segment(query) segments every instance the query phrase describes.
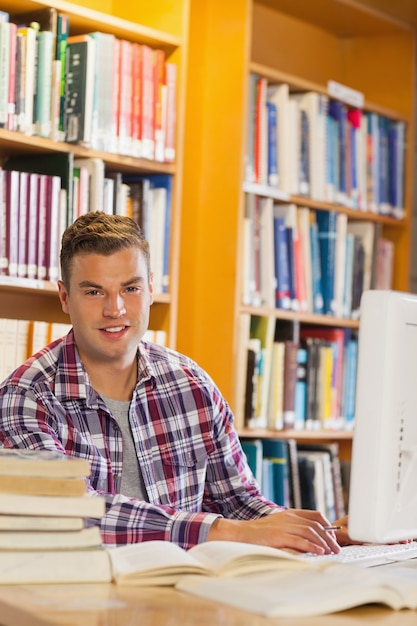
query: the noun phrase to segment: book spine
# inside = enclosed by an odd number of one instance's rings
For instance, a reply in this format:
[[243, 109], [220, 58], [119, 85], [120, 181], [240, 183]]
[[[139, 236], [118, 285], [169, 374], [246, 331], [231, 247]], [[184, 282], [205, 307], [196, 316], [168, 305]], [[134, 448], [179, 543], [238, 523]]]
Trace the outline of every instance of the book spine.
[[18, 222], [18, 248], [17, 271], [17, 275], [20, 277], [27, 277], [27, 247], [28, 215], [28, 190], [29, 174], [25, 172], [20, 172], [19, 181], [19, 206], [18, 211], [19, 215]]
[[154, 111], [154, 56], [152, 48], [144, 44], [141, 49], [142, 53], [142, 90], [141, 113], [141, 129], [142, 157], [149, 159], [154, 159], [155, 153], [154, 128], [155, 128]]
[[166, 106], [166, 89], [165, 66], [165, 52], [159, 48], [154, 51], [154, 134], [155, 150], [154, 157], [156, 161], [163, 162], [165, 159], [164, 150], [165, 152], [165, 127], [163, 122], [164, 112], [164, 106]]
[[8, 119], [8, 108], [9, 86], [10, 49], [10, 40], [11, 26], [10, 22], [0, 22], [0, 127], [5, 128], [7, 127]]
[[7, 129], [12, 131], [16, 130], [16, 74], [17, 52], [17, 27], [15, 23], [10, 23], [10, 39], [9, 62], [9, 75], [8, 98], [8, 110]]
[[121, 154], [128, 155], [132, 153], [132, 78], [133, 67], [132, 52], [132, 43], [126, 40], [120, 40], [120, 47], [119, 72], [119, 79], [120, 83], [119, 90], [118, 119], [118, 124], [117, 133], [119, 146], [117, 151]]
[[10, 276], [18, 276], [18, 247], [19, 239], [18, 228], [19, 220], [18, 216], [19, 206], [19, 172], [11, 170], [6, 172], [5, 184], [6, 188], [6, 248], [8, 263], [7, 274]]

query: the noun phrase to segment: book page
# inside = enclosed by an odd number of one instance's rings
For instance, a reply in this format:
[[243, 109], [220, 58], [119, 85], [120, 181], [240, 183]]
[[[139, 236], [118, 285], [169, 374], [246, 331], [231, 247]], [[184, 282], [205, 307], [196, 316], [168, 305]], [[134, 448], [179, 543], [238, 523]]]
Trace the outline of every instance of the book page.
[[204, 574], [205, 570], [204, 565], [199, 564], [189, 553], [173, 543], [162, 541], [150, 541], [137, 544], [133, 544], [107, 550], [111, 561], [113, 575], [116, 582], [121, 585], [140, 584], [152, 584], [171, 585], [175, 583], [181, 575], [197, 573]]
[[395, 609], [405, 608], [400, 593], [387, 585], [382, 585], [372, 571], [377, 568], [362, 568], [351, 565], [334, 564], [323, 570], [294, 570], [254, 574], [242, 577], [226, 578], [218, 578], [195, 576], [184, 577], [176, 585], [177, 589], [198, 596], [269, 617], [295, 617], [321, 615], [335, 612], [370, 603], [380, 603]]
[[292, 567], [303, 568], [305, 562], [293, 553], [266, 546], [238, 542], [218, 541], [211, 541], [197, 545], [188, 552], [208, 569], [218, 576], [243, 574], [271, 569], [275, 570], [281, 568], [287, 570]]

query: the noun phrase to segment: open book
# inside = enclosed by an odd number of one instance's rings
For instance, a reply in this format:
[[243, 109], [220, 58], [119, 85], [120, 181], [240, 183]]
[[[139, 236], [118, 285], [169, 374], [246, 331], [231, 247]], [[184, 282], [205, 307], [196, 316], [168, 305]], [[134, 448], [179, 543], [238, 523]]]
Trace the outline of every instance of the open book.
[[294, 568], [314, 570], [327, 566], [309, 563], [288, 552], [270, 547], [243, 543], [222, 541], [201, 543], [187, 551], [175, 544], [163, 541], [151, 541], [108, 549], [111, 562], [114, 581], [120, 585], [173, 585], [185, 575], [199, 574], [205, 577], [221, 577], [238, 576], [249, 573], [282, 570], [286, 572]]
[[406, 608], [417, 609], [417, 559], [374, 568], [363, 568], [359, 566], [335, 563], [319, 571], [315, 570], [283, 569], [240, 577], [222, 579], [199, 576], [185, 576], [176, 585], [176, 589], [204, 598], [269, 617], [296, 617], [320, 615], [336, 612], [371, 603], [379, 603], [396, 610]]

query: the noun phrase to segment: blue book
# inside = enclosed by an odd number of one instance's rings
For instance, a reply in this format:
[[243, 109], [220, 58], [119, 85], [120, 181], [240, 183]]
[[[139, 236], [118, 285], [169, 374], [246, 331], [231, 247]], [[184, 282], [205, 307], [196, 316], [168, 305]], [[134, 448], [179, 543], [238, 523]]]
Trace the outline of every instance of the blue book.
[[310, 193], [310, 146], [309, 142], [310, 132], [310, 126], [308, 116], [305, 110], [300, 110], [300, 146], [299, 169], [299, 194], [308, 196]]
[[346, 164], [346, 152], [347, 112], [347, 108], [345, 104], [339, 101], [333, 100], [329, 100], [328, 113], [336, 122], [338, 146], [338, 177], [339, 183], [338, 188], [336, 191], [336, 201], [341, 204], [346, 204], [347, 200], [347, 187]]
[[278, 185], [278, 164], [277, 141], [277, 108], [274, 103], [267, 101], [266, 105], [267, 107], [267, 137], [268, 141], [267, 148], [267, 153], [268, 157], [267, 164], [267, 179], [269, 185], [277, 187]]
[[290, 287], [291, 308], [294, 310], [298, 310], [299, 308], [296, 286], [295, 265], [294, 247], [293, 232], [293, 228], [286, 226], [287, 245], [289, 277]]
[[294, 428], [297, 430], [304, 430], [306, 421], [307, 382], [307, 360], [308, 354], [306, 349], [300, 346], [297, 351], [297, 376], [295, 386], [295, 411]]
[[324, 310], [323, 299], [322, 281], [321, 268], [320, 252], [318, 228], [316, 221], [313, 221], [310, 225], [310, 237], [311, 259], [312, 285], [313, 307], [313, 312], [317, 314], [323, 314]]
[[288, 446], [286, 440], [274, 439], [263, 439], [263, 457], [272, 463], [273, 489], [273, 501], [277, 504], [283, 506], [290, 506], [289, 462], [288, 457]]
[[262, 479], [263, 446], [261, 439], [241, 439], [241, 446], [247, 458], [248, 464], [255, 478], [259, 485], [261, 485]]
[[326, 314], [334, 315], [336, 310], [335, 301], [335, 270], [336, 250], [337, 228], [337, 212], [333, 211], [316, 211], [316, 217], [317, 223], [320, 255], [322, 283], [323, 301], [323, 313]]
[[287, 239], [286, 227], [284, 218], [280, 217], [274, 216], [273, 225], [274, 223], [274, 265], [277, 284], [276, 291], [276, 307], [287, 310], [291, 308], [291, 293], [290, 276]]
[[351, 338], [346, 347], [345, 376], [345, 393], [344, 404], [345, 430], [353, 430], [354, 426], [355, 410], [356, 384], [357, 366], [358, 346], [358, 342], [356, 338]]

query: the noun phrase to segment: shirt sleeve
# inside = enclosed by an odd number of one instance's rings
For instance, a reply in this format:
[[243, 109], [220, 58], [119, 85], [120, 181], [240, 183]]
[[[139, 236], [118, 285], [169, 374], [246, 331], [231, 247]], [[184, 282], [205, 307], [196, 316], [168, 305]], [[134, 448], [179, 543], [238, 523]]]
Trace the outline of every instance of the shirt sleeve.
[[205, 494], [205, 509], [231, 519], [249, 520], [265, 516], [286, 509], [266, 499], [262, 494], [259, 486], [249, 466], [234, 425], [234, 417], [227, 403], [213, 382], [212, 395], [214, 422], [214, 439], [216, 443], [215, 449], [209, 460]]

